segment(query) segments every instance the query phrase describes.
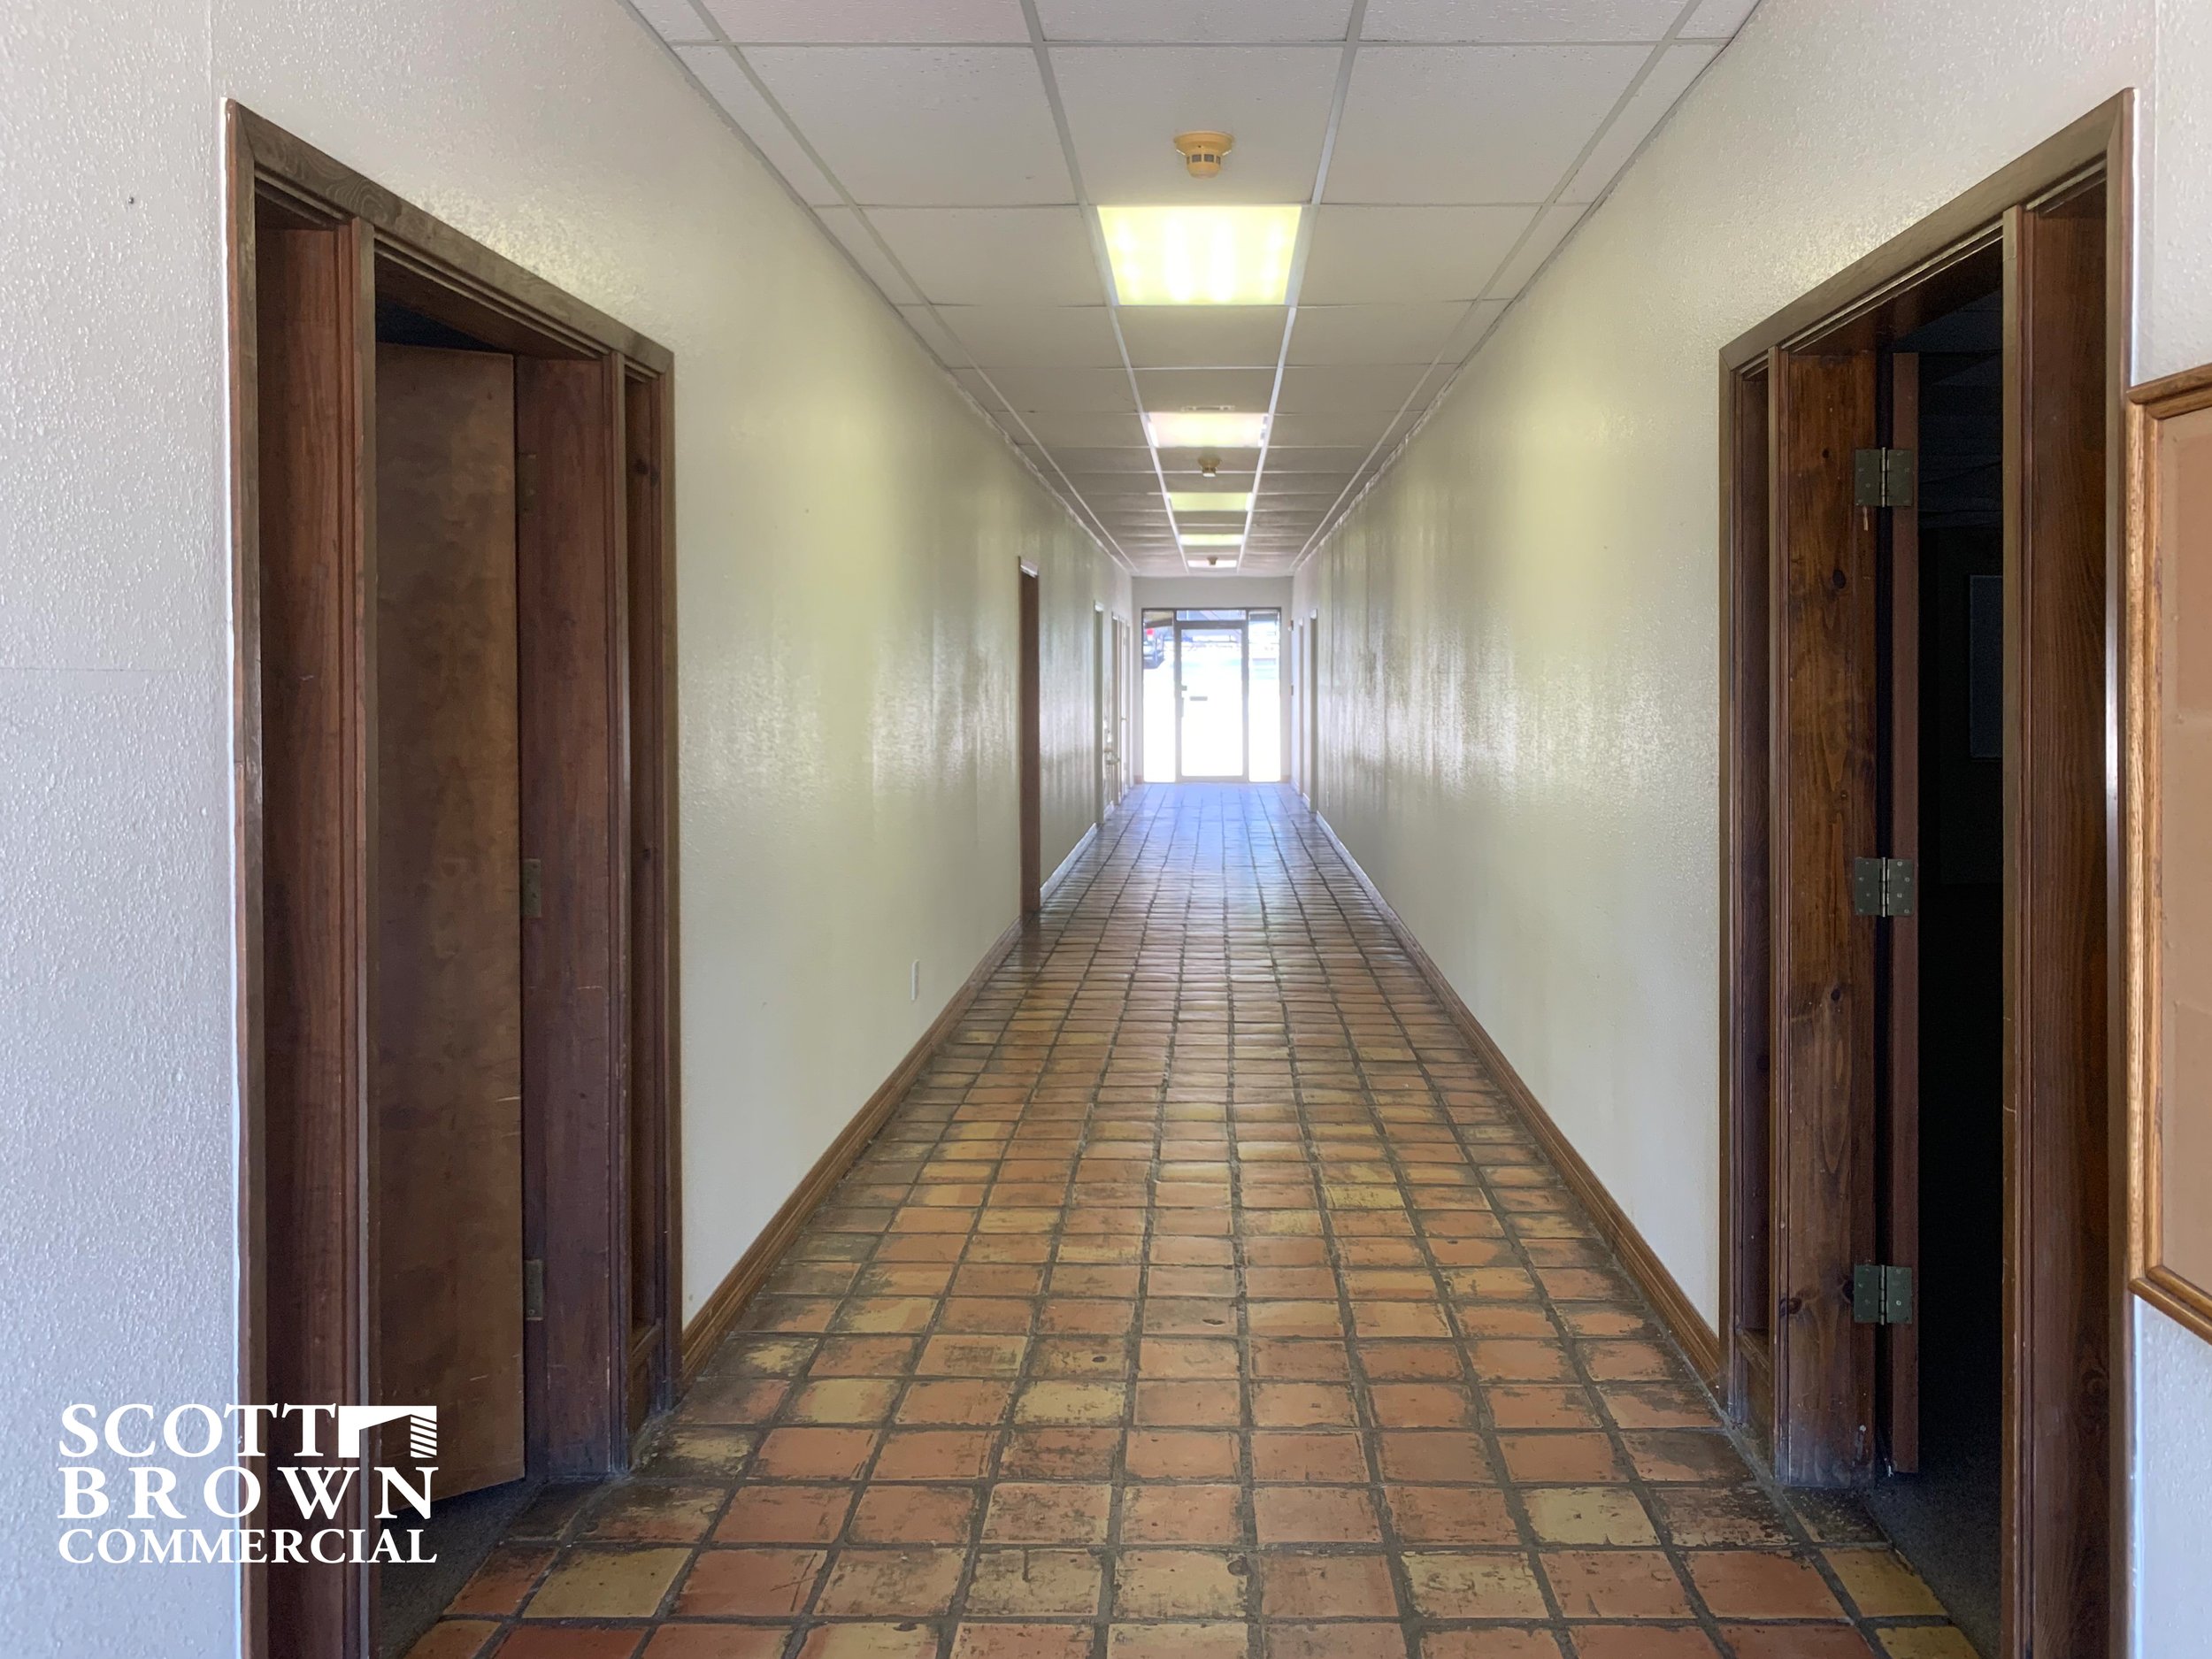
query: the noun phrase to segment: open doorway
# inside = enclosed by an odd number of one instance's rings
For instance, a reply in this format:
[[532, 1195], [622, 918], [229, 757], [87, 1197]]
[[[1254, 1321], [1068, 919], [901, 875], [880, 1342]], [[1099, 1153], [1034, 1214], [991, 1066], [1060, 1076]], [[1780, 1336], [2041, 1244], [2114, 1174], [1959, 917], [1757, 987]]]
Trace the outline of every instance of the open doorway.
[[[620, 1472], [646, 1416], [669, 1404], [677, 1381], [672, 580], [664, 504], [669, 354], [234, 105], [230, 120], [242, 1077], [242, 1398], [251, 1402], [434, 1409], [380, 1422], [357, 1463], [400, 1470], [418, 1493], [380, 1522], [384, 1532], [420, 1530], [441, 1570], [278, 1554], [245, 1573], [246, 1651], [368, 1659], [429, 1620], [504, 1512], [534, 1483]], [[264, 1527], [380, 1531], [366, 1473], [311, 1518], [287, 1474], [318, 1460], [311, 1439], [273, 1431], [248, 1460], [262, 1477]]]
[[2117, 1530], [2111, 1479], [2117, 1267], [2111, 1235], [2108, 887], [2116, 870], [2106, 733], [2121, 724], [2106, 665], [2116, 637], [2117, 412], [2124, 376], [2127, 101], [2116, 101], [1732, 345], [1722, 354], [1727, 574], [1724, 588], [1724, 1398], [1786, 1485], [1855, 1487], [1985, 1655], [2110, 1652]]
[[1893, 850], [1916, 864], [1913, 908], [1889, 924], [1900, 942], [1890, 961], [1892, 1094], [1909, 1092], [1916, 1143], [1911, 1190], [1892, 1190], [1886, 1207], [1914, 1211], [1904, 1226], [1893, 1224], [1886, 1260], [1910, 1255], [1916, 1276], [1911, 1330], [1917, 1392], [1891, 1402], [1890, 1477], [1868, 1488], [1867, 1502], [1897, 1546], [1985, 1653], [2001, 1643], [2004, 1213], [2004, 543], [2003, 296], [1998, 270], [1989, 270], [1990, 289], [1909, 331], [1887, 352], [1893, 444], [1916, 455], [1916, 489], [1890, 511], [1893, 715], [1886, 757]]

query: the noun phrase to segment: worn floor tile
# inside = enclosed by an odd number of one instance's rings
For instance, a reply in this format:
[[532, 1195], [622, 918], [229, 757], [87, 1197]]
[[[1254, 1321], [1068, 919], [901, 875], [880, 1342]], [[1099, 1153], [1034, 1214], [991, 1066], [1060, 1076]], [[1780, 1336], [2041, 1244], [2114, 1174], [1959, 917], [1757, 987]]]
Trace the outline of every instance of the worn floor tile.
[[632, 1549], [572, 1548], [560, 1558], [524, 1607], [525, 1615], [531, 1619], [635, 1619], [653, 1617], [659, 1610], [663, 1598], [689, 1562], [689, 1551], [678, 1548]]
[[879, 1137], [799, 1235], [626, 1481], [541, 1492], [411, 1659], [1971, 1659], [1924, 1587], [1846, 1498], [1782, 1508], [1757, 1479], [1515, 1109], [1313, 818], [1285, 790], [1189, 786], [1133, 794], [932, 1055]]

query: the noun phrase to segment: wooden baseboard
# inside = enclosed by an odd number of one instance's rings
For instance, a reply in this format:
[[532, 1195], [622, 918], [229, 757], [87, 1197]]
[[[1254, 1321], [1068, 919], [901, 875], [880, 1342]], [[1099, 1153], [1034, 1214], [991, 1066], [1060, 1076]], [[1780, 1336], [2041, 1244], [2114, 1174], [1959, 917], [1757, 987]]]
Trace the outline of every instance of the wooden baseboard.
[[1018, 919], [999, 936], [941, 1013], [823, 1155], [772, 1220], [685, 1326], [682, 1335], [681, 1386], [688, 1386], [803, 1228], [883, 1127], [942, 1040], [965, 1014], [982, 988], [1022, 937], [1023, 925]]
[[1460, 1029], [1522, 1115], [1569, 1187], [1697, 1371], [1709, 1385], [1718, 1378], [1722, 1357], [1717, 1336], [1595, 1174], [1539, 1102], [1501, 1049], [1325, 818], [1316, 813], [1316, 821]]
[[1087, 830], [1053, 872], [1045, 879], [1041, 887], [1041, 902], [1048, 901], [1071, 873], [1081, 858], [1093, 846], [1099, 835], [1101, 826], [1094, 822]]

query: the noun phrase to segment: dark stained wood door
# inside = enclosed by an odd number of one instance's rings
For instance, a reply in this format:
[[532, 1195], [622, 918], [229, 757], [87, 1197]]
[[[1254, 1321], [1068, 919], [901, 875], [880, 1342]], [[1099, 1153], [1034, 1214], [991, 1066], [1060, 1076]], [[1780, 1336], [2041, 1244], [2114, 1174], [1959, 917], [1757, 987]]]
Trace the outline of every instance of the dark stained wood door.
[[1021, 911], [1025, 916], [1034, 914], [1041, 909], [1041, 625], [1038, 575], [1023, 569], [1019, 572], [1018, 728]]
[[1774, 1146], [1773, 1320], [1776, 1476], [1787, 1484], [1837, 1486], [1865, 1479], [1874, 1459], [1874, 1327], [1853, 1320], [1853, 1265], [1875, 1260], [1878, 967], [1876, 924], [1853, 910], [1852, 861], [1878, 853], [1879, 593], [1876, 510], [1854, 504], [1854, 451], [1878, 441], [1878, 361], [1871, 351], [1822, 356], [1775, 352], [1770, 367], [1770, 542], [1774, 657], [1771, 745]]
[[[1889, 918], [1878, 928], [1883, 960], [1886, 1040], [1878, 1245], [1880, 1262], [1908, 1268], [1920, 1282], [1920, 921], [1915, 913]], [[1886, 748], [1882, 762], [1886, 856], [1920, 864], [1921, 661], [1919, 518], [1916, 489], [1912, 502], [1886, 509], [1881, 513], [1888, 657]], [[1890, 1471], [1909, 1474], [1919, 1470], [1919, 1325], [1916, 1319], [1880, 1328], [1878, 1333], [1882, 1454]], [[1898, 352], [1887, 359], [1887, 446], [1919, 455], [1919, 356]]]
[[2108, 1651], [2113, 1533], [2109, 1482], [2114, 1333], [2108, 1002], [2108, 828], [2113, 806], [2107, 757], [2108, 421], [2118, 396], [2112, 366], [2122, 358], [2108, 338], [2106, 187], [2101, 182], [2045, 207], [2012, 210], [2005, 220], [2005, 865], [2006, 1345], [2008, 1348], [2004, 1653], [2022, 1655], [2093, 1655]]
[[504, 355], [383, 345], [377, 349], [377, 680], [373, 1083], [376, 1385], [380, 1402], [438, 1407], [440, 1497], [518, 1479], [524, 1473], [521, 989], [514, 361]]

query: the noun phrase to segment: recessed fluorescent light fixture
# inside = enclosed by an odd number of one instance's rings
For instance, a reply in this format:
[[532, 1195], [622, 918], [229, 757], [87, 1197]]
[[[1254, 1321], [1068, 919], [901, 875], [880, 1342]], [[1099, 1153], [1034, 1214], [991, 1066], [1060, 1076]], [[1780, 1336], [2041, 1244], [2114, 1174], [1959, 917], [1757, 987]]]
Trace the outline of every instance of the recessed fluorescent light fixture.
[[1302, 208], [1294, 204], [1273, 206], [1104, 206], [1098, 209], [1119, 304], [1126, 305], [1280, 305], [1286, 303], [1293, 257]]
[[1251, 449], [1262, 446], [1269, 419], [1265, 414], [1202, 410], [1147, 413], [1146, 422], [1152, 444], [1156, 448], [1193, 448]]
[[1231, 547], [1240, 546], [1246, 538], [1240, 534], [1187, 534], [1180, 536], [1181, 544], [1185, 547]]
[[1171, 508], [1178, 512], [1226, 512], [1245, 513], [1250, 511], [1253, 499], [1252, 493], [1202, 492], [1171, 492], [1169, 498]]

